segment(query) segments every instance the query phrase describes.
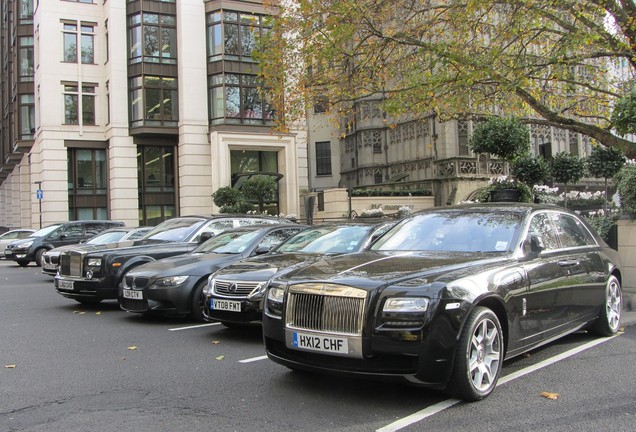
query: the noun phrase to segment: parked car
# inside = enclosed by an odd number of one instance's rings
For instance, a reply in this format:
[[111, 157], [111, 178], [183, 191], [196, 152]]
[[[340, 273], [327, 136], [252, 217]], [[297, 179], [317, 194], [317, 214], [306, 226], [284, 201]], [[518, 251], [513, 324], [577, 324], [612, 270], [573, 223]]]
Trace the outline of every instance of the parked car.
[[210, 274], [222, 267], [240, 259], [266, 253], [283, 241], [305, 228], [299, 224], [287, 225], [279, 225], [243, 227], [222, 232], [199, 246], [192, 253], [163, 259], [140, 266], [128, 272], [123, 279], [119, 289], [118, 300], [121, 308], [126, 311], [140, 313], [156, 313], [166, 315], [189, 315], [195, 321], [202, 321], [202, 291]]
[[391, 378], [446, 390], [449, 395], [471, 401], [487, 397], [496, 386], [504, 360], [521, 354], [564, 335], [582, 329], [604, 336], [615, 334], [620, 327], [622, 295], [620, 257], [577, 215], [558, 207], [518, 203], [470, 205], [430, 209], [405, 218], [365, 251], [330, 258], [282, 273], [271, 281], [267, 290], [263, 318], [264, 341], [269, 358], [290, 368], [357, 376]]
[[204, 289], [203, 319], [207, 321], [219, 321], [229, 327], [261, 322], [263, 296], [267, 282], [280, 269], [289, 269], [293, 266], [319, 260], [331, 255], [356, 252], [363, 249], [397, 223], [393, 220], [376, 224], [354, 223], [338, 223], [313, 226], [299, 233], [282, 243], [269, 254], [246, 259], [222, 268], [211, 275]]
[[[84, 246], [91, 247], [95, 245], [103, 245], [129, 241], [131, 246], [133, 240], [137, 240], [143, 237], [153, 227], [139, 227], [135, 228], [127, 227], [118, 227], [106, 230], [92, 237], [85, 242], [80, 242]], [[59, 262], [60, 253], [65, 250], [75, 249], [79, 249], [77, 244], [58, 247], [47, 251], [42, 255], [42, 273], [55, 276]]]
[[281, 223], [285, 220], [273, 217], [255, 216], [217, 215], [219, 216], [188, 216], [169, 219], [157, 225], [141, 239], [134, 242], [132, 246], [125, 244], [95, 246], [95, 248], [90, 250], [80, 247], [65, 251], [60, 254], [60, 263], [58, 273], [55, 277], [55, 287], [58, 293], [81, 303], [95, 303], [107, 299], [116, 299], [118, 286], [123, 276], [133, 268], [155, 260], [187, 253], [193, 251], [200, 243], [221, 232], [231, 228], [247, 225]]
[[27, 266], [30, 262], [34, 261], [37, 266], [41, 266], [42, 260], [42, 255], [48, 250], [61, 246], [75, 244], [84, 241], [101, 232], [107, 229], [119, 226], [124, 226], [124, 223], [119, 221], [95, 220], [81, 220], [51, 225], [35, 232], [30, 236], [21, 240], [18, 240], [6, 246], [5, 253], [6, 259], [10, 259], [15, 261], [21, 266]]
[[16, 230], [11, 230], [4, 233], [0, 235], [0, 259], [5, 258], [4, 252], [7, 245], [17, 240], [25, 238], [29, 236], [35, 232], [35, 230], [27, 229], [14, 229]]

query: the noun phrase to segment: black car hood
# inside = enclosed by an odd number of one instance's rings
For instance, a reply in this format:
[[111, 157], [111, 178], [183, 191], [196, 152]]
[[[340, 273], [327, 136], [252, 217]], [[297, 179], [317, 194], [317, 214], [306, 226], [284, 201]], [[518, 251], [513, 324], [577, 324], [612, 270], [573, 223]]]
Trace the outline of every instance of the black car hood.
[[216, 276], [224, 280], [229, 279], [238, 279], [246, 281], [266, 281], [278, 271], [284, 269], [292, 270], [295, 266], [309, 264], [326, 257], [322, 254], [302, 253], [282, 253], [280, 254], [269, 254], [244, 260], [230, 265], [218, 271]]
[[291, 283], [303, 281], [317, 281], [334, 282], [355, 286], [375, 286], [400, 283], [415, 279], [426, 278], [428, 282], [455, 279], [475, 272], [479, 269], [502, 264], [509, 256], [503, 253], [460, 253], [433, 251], [429, 252], [410, 252], [406, 251], [382, 252], [365, 251], [357, 253], [337, 256], [317, 261], [307, 266], [299, 266], [281, 274], [277, 279]]
[[138, 255], [150, 254], [154, 255], [174, 251], [186, 251], [194, 249], [197, 245], [193, 243], [177, 242], [139, 243], [136, 241], [126, 241], [105, 245], [86, 245], [77, 247], [77, 250], [85, 251], [92, 255], [96, 256], [100, 254], [107, 255], [112, 252], [115, 256]]
[[218, 254], [211, 253], [207, 254], [186, 254], [162, 259], [139, 266], [127, 273], [136, 277], [143, 277], [156, 278], [181, 275], [200, 276], [212, 273], [220, 267], [230, 262], [242, 257], [237, 254]]

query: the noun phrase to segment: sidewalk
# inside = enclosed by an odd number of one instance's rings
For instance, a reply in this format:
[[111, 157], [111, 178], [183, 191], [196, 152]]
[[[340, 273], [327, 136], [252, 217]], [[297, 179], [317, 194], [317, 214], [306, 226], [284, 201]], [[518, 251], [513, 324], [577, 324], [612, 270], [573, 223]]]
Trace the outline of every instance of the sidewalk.
[[632, 325], [636, 323], [636, 310], [628, 310], [628, 306], [626, 304], [623, 309], [621, 320], [621, 326], [628, 326]]

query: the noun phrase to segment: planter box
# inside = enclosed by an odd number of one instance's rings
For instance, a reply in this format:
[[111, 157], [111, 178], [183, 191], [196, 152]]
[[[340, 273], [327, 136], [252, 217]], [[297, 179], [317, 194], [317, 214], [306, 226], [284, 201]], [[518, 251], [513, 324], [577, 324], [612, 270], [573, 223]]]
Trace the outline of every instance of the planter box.
[[636, 220], [621, 219], [616, 222], [618, 233], [618, 249], [622, 262], [622, 281], [625, 307], [629, 310], [634, 310], [636, 307]]

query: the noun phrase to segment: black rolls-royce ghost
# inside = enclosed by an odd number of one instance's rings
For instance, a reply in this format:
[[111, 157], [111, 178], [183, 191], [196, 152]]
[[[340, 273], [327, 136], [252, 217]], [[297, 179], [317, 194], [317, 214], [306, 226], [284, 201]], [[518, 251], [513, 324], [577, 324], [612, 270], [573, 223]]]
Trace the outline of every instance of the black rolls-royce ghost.
[[268, 358], [290, 368], [332, 373], [402, 379], [408, 382], [445, 390], [451, 396], [473, 401], [487, 397], [495, 387], [505, 360], [579, 329], [587, 329], [599, 335], [614, 335], [620, 327], [622, 294], [619, 256], [580, 217], [560, 207], [513, 203], [509, 204], [477, 204], [431, 209], [407, 217], [389, 231], [366, 251], [328, 258], [280, 274], [271, 280], [267, 289], [263, 322], [264, 337]]

